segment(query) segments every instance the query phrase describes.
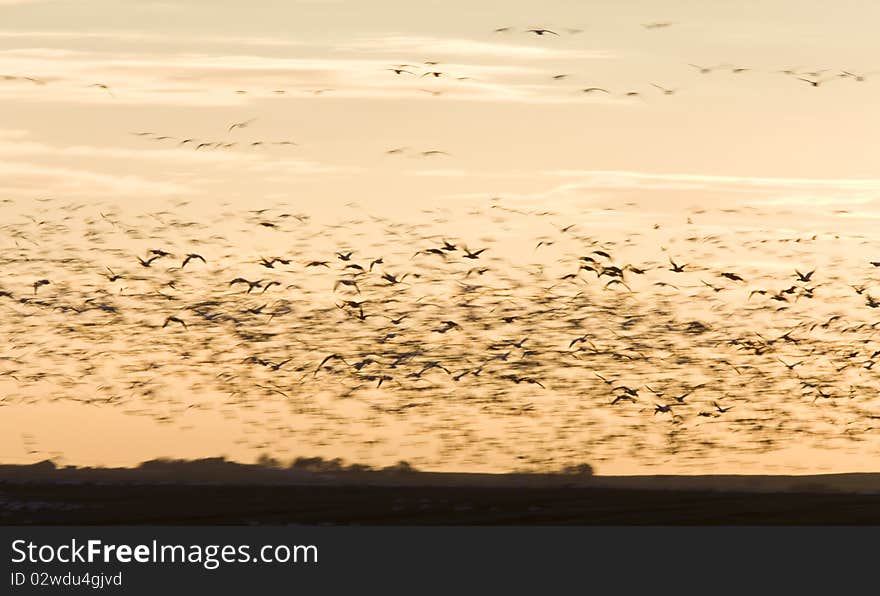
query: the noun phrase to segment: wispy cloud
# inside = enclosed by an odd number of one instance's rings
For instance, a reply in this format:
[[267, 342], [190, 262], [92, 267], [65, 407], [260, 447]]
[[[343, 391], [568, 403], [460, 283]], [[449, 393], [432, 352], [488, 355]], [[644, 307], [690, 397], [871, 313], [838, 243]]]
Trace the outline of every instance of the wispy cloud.
[[0, 30], [0, 40], [19, 40], [71, 42], [110, 41], [129, 43], [181, 45], [189, 46], [212, 45], [288, 48], [314, 47], [301, 40], [276, 37], [258, 36], [208, 35], [185, 35], [162, 33], [120, 30], [100, 31], [27, 30]]
[[[534, 178], [542, 177], [548, 180], [556, 178], [565, 180], [556, 184], [547, 184], [543, 189], [532, 192], [515, 191], [499, 193], [507, 199], [529, 203], [537, 201], [624, 197], [630, 200], [644, 200], [650, 202], [661, 196], [667, 204], [672, 196], [672, 202], [689, 203], [695, 197], [708, 204], [729, 199], [738, 204], [814, 207], [829, 206], [857, 205], [880, 200], [880, 178], [805, 178], [664, 173], [654, 173], [619, 170], [547, 170], [533, 173]], [[484, 195], [469, 193], [452, 198], [471, 199]]]
[[86, 145], [58, 146], [27, 140], [28, 131], [0, 129], [0, 156], [12, 158], [31, 158], [69, 160], [79, 158], [104, 161], [113, 160], [128, 162], [136, 161], [181, 166], [214, 166], [228, 168], [232, 163], [244, 168], [263, 171], [275, 169], [300, 175], [309, 174], [352, 173], [356, 169], [287, 156], [288, 150], [261, 148], [224, 149], [207, 149], [198, 151], [191, 148], [177, 148], [174, 140], [172, 145], [149, 147], [138, 149], [119, 147], [101, 147]]
[[56, 1], [63, 1], [61, 0], [0, 0], [0, 6], [21, 5], [25, 4], [29, 4], [46, 3]]
[[256, 178], [262, 185], [300, 183], [309, 176], [356, 174], [359, 168], [318, 162], [293, 156], [281, 148], [260, 148], [233, 150], [179, 148], [175, 145], [155, 146], [145, 148], [107, 147], [84, 145], [58, 146], [30, 140], [27, 130], [0, 130], [0, 195], [27, 198], [49, 195], [84, 198], [117, 197], [198, 196], [216, 192], [229, 182], [229, 177], [238, 175], [248, 179]]
[[29, 131], [21, 129], [0, 129], [0, 141], [6, 140], [10, 140], [23, 139], [29, 135]]
[[422, 170], [416, 170], [411, 172], [410, 175], [421, 177], [437, 177], [450, 178], [467, 177], [470, 175], [467, 171], [458, 169], [441, 169]]
[[578, 179], [580, 184], [595, 188], [647, 189], [668, 190], [723, 190], [731, 192], [749, 192], [757, 190], [813, 190], [857, 192], [880, 192], [880, 178], [800, 178], [737, 176], [640, 172], [607, 170], [554, 170], [543, 173], [552, 176]]
[[[390, 65], [387, 59], [358, 57], [344, 58], [272, 56], [249, 53], [232, 54], [180, 53], [161, 55], [153, 53], [116, 51], [111, 53], [61, 48], [26, 48], [0, 50], [0, 72], [33, 77], [49, 84], [41, 85], [24, 79], [0, 81], [6, 98], [33, 101], [120, 104], [239, 105], [260, 98], [310, 97], [315, 89], [331, 89], [336, 97], [380, 99], [433, 95], [432, 99], [464, 101], [483, 101], [545, 103], [583, 102], [628, 103], [613, 97], [582, 97], [576, 93], [532, 82], [548, 73], [534, 66], [459, 61], [443, 65], [442, 76], [396, 75], [388, 70]], [[96, 87], [97, 83], [109, 86], [109, 90]]]
[[71, 167], [47, 165], [29, 162], [3, 160], [0, 164], [0, 193], [28, 197], [56, 194], [68, 197], [97, 197], [168, 196], [194, 192], [192, 188], [178, 183], [149, 179], [139, 176], [113, 174]]
[[615, 57], [611, 52], [603, 50], [589, 50], [558, 48], [494, 42], [456, 38], [398, 36], [385, 36], [360, 39], [341, 46], [336, 49], [381, 53], [404, 54], [415, 56], [454, 56], [489, 57], [511, 59], [558, 60], [606, 59]]

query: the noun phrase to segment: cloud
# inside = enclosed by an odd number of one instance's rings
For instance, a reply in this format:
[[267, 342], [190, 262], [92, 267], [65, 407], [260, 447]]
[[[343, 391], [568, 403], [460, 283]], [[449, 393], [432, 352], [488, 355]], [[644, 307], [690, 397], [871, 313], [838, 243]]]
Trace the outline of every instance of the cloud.
[[48, 194], [60, 194], [68, 197], [129, 196], [165, 196], [192, 193], [193, 189], [180, 184], [163, 181], [149, 180], [139, 176], [129, 175], [118, 175], [62, 166], [52, 166], [28, 162], [3, 160], [0, 164], [0, 193], [30, 196], [44, 196]]
[[150, 44], [167, 44], [177, 46], [219, 45], [288, 48], [308, 46], [306, 42], [299, 40], [275, 37], [255, 36], [201, 35], [178, 35], [162, 33], [118, 30], [114, 31], [102, 31], [20, 30], [18, 31], [0, 31], [0, 40], [29, 40], [77, 42], [86, 42], [95, 40]]
[[839, 178], [835, 179], [737, 176], [688, 174], [665, 173], [661, 174], [629, 171], [599, 170], [556, 170], [546, 172], [546, 175], [579, 179], [578, 183], [594, 188], [643, 189], [666, 190], [722, 190], [730, 192], [751, 192], [757, 190], [791, 190], [865, 192], [880, 192], [880, 178]]
[[[113, 160], [124, 162], [138, 161], [181, 166], [214, 166], [227, 168], [232, 164], [258, 171], [278, 170], [300, 175], [309, 174], [352, 173], [356, 170], [304, 159], [291, 158], [283, 154], [286, 150], [273, 151], [270, 147], [248, 149], [245, 145], [240, 149], [208, 149], [197, 151], [191, 148], [179, 148], [175, 144], [138, 149], [119, 147], [99, 147], [86, 145], [68, 146], [55, 146], [37, 142], [20, 141], [28, 135], [26, 131], [0, 130], [0, 155], [15, 158], [27, 157], [45, 159], [61, 159], [67, 161], [76, 158], [104, 161]], [[144, 140], [145, 144], [155, 142]]]
[[[6, 98], [32, 101], [116, 104], [239, 105], [260, 98], [311, 97], [312, 89], [330, 88], [337, 97], [387, 99], [428, 95], [426, 89], [440, 93], [435, 100], [452, 99], [460, 101], [571, 102], [586, 100], [575, 94], [562, 94], [549, 86], [518, 82], [515, 77], [526, 74], [540, 75], [542, 71], [526, 67], [469, 63], [444, 65], [446, 76], [441, 78], [400, 77], [388, 72], [388, 63], [385, 59], [286, 57], [251, 54], [230, 54], [220, 55], [193, 53], [161, 55], [124, 52], [105, 53], [53, 48], [30, 48], [0, 51], [0, 72], [25, 74], [48, 84], [41, 85], [27, 80], [0, 81]], [[110, 91], [94, 87], [96, 83], [109, 85]]]
[[[611, 57], [605, 52], [521, 45], [454, 38], [391, 36], [361, 39], [339, 45], [328, 42], [312, 43], [277, 37], [217, 36], [186, 36], [138, 32], [0, 31], [0, 41], [28, 40], [43, 44], [23, 48], [13, 47], [0, 50], [0, 72], [36, 78], [49, 84], [40, 86], [23, 79], [0, 81], [5, 98], [23, 101], [172, 105], [237, 106], [260, 99], [308, 98], [312, 89], [332, 89], [336, 97], [376, 99], [427, 96], [424, 89], [436, 92], [433, 100], [536, 103], [633, 103], [612, 97], [584, 97], [560, 87], [534, 81], [550, 79], [550, 66], [540, 61], [599, 59]], [[412, 55], [441, 59], [443, 76], [423, 78], [427, 65], [411, 69], [417, 74], [397, 76], [388, 70], [391, 65]], [[94, 49], [98, 40], [125, 42], [121, 47]], [[111, 94], [92, 86], [99, 82], [111, 86]]]
[[0, 129], [0, 196], [29, 198], [50, 195], [82, 198], [129, 197], [206, 196], [227, 190], [231, 181], [257, 179], [261, 185], [302, 183], [310, 176], [350, 175], [362, 171], [355, 167], [341, 166], [297, 158], [289, 153], [297, 148], [269, 146], [252, 148], [244, 145], [234, 150], [179, 148], [176, 141], [164, 146], [147, 140], [143, 141], [145, 148], [103, 147], [86, 145], [57, 146], [29, 140], [27, 131]]
[[509, 59], [561, 60], [598, 59], [606, 59], [615, 57], [610, 52], [602, 50], [578, 50], [540, 46], [521, 45], [456, 38], [421, 37], [405, 36], [386, 36], [367, 38], [354, 41], [339, 48], [344, 50], [415, 55], [489, 57]]
[[20, 129], [0, 129], [0, 142], [7, 140], [15, 140], [22, 139], [28, 136], [30, 133], [29, 131]]
[[[719, 200], [732, 200], [734, 204], [760, 206], [822, 207], [832, 206], [859, 205], [880, 200], [880, 178], [805, 178], [716, 175], [681, 173], [654, 173], [619, 170], [547, 170], [534, 173], [535, 177], [570, 179], [557, 184], [549, 184], [544, 189], [532, 192], [515, 191], [494, 193], [506, 199], [526, 203], [539, 201], [593, 198], [607, 199], [624, 197], [630, 201], [657, 201], [659, 196], [664, 205], [690, 204], [695, 200], [707, 204], [717, 204]], [[475, 193], [468, 193], [449, 197], [459, 199], [472, 199], [486, 196]]]
[[471, 175], [467, 171], [458, 169], [433, 169], [431, 170], [417, 170], [410, 172], [410, 175], [421, 177], [439, 177], [450, 178], [467, 177]]

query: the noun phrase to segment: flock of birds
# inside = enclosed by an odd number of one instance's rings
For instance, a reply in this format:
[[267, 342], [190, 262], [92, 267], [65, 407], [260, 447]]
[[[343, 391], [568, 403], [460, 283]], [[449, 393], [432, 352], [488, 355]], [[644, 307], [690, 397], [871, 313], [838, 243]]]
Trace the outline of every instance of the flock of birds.
[[[463, 215], [428, 209], [415, 224], [368, 214], [356, 206], [336, 223], [323, 224], [284, 205], [249, 212], [223, 208], [212, 217], [181, 202], [170, 209], [138, 214], [108, 205], [71, 204], [48, 198], [36, 209], [0, 226], [3, 246], [0, 301], [5, 348], [0, 360], [0, 407], [63, 400], [148, 417], [184, 430], [200, 423], [197, 412], [218, 412], [239, 427], [241, 448], [260, 452], [341, 450], [362, 463], [401, 457], [425, 467], [510, 465], [534, 470], [630, 457], [647, 465], [761, 453], [773, 447], [854, 444], [869, 437], [880, 412], [879, 260], [848, 268], [844, 260], [813, 268], [808, 260], [844, 247], [841, 236], [822, 232], [797, 238], [772, 236], [770, 229], [703, 233], [690, 213], [688, 225], [630, 227], [601, 236], [583, 221], [563, 224], [557, 212], [516, 209], [498, 201]], [[783, 273], [754, 264], [755, 257], [792, 260]], [[467, 238], [454, 233], [465, 219], [473, 229]], [[660, 258], [651, 247], [655, 239], [667, 253]], [[522, 234], [532, 234], [533, 245], [522, 247]]]
[[[782, 74], [808, 84], [813, 87], [818, 87], [834, 80], [846, 80], [865, 83], [869, 75], [877, 73], [858, 73], [851, 70], [815, 69], [795, 67], [768, 72], [775, 74]], [[433, 60], [429, 60], [419, 64], [395, 64], [385, 70], [399, 77], [407, 77], [419, 80], [428, 78], [428, 80], [473, 81], [473, 77], [455, 75], [444, 70], [441, 63]], [[701, 75], [706, 75], [719, 71], [740, 75], [755, 70], [751, 68], [728, 63], [713, 65], [701, 65], [691, 63], [687, 65]], [[576, 88], [575, 92], [586, 95], [614, 95], [613, 91], [604, 86], [589, 85]], [[652, 82], [650, 86], [664, 96], [674, 95], [679, 89]], [[620, 92], [621, 97], [629, 99], [641, 99], [645, 97], [645, 91], [629, 89]], [[561, 35], [551, 29], [526, 29], [524, 33], [531, 33], [538, 36]], [[570, 73], [557, 73], [550, 76], [550, 80], [555, 83], [566, 82], [574, 76]], [[673, 26], [669, 21], [643, 24], [646, 29], [659, 29]], [[419, 88], [420, 91], [436, 96], [442, 95], [445, 91]], [[509, 27], [495, 29], [495, 33], [508, 33], [514, 30]], [[581, 29], [566, 29], [567, 34], [581, 34]]]
[[[439, 60], [426, 60], [419, 62], [393, 64], [383, 69], [396, 77], [431, 82], [477, 83], [481, 82], [478, 78], [449, 72]], [[857, 72], [851, 69], [813, 68], [796, 67], [767, 71], [774, 74], [782, 74], [815, 88], [826, 85], [833, 81], [845, 81], [864, 82], [876, 72]], [[566, 28], [557, 30], [539, 27], [522, 29], [506, 26], [494, 29], [494, 35], [508, 35], [517, 33], [545, 39], [550, 38], [583, 34], [584, 28]], [[572, 91], [584, 95], [618, 95], [625, 99], [642, 100], [647, 96], [645, 90], [625, 89], [618, 92], [593, 82], [576, 88]], [[728, 63], [713, 65], [704, 65], [689, 63], [688, 67], [700, 74], [705, 75], [720, 71], [739, 75], [760, 70], [754, 68]], [[152, 135], [155, 140], [176, 140], [197, 148], [231, 148], [239, 143], [227, 141], [202, 141], [163, 135]], [[2, 74], [0, 81], [44, 86], [54, 82], [57, 78], [34, 75]], [[117, 95], [114, 86], [107, 82], [83, 83], [88, 88], [116, 99]], [[652, 81], [649, 85], [656, 92], [667, 97], [678, 93], [678, 88]], [[645, 31], [660, 31], [673, 27], [676, 23], [668, 21], [641, 23]], [[340, 90], [334, 87], [320, 87], [297, 90], [303, 93], [315, 96], [330, 94]], [[449, 92], [449, 88], [426, 88], [418, 85], [417, 91], [436, 97]], [[550, 76], [550, 81], [558, 83], [570, 80], [574, 75], [570, 73], [556, 73]], [[273, 88], [261, 91], [274, 96], [288, 96], [292, 91], [285, 88]], [[253, 94], [255, 90], [235, 89], [232, 93], [243, 96]], [[266, 141], [254, 141], [249, 144], [255, 147], [272, 144]], [[289, 141], [275, 141], [280, 145], [296, 145]]]
[[[0, 359], [0, 407], [63, 401], [143, 416], [187, 432], [216, 413], [240, 432], [229, 438], [251, 452], [344, 454], [359, 462], [406, 459], [426, 468], [499, 468], [560, 469], [566, 465], [628, 459], [648, 465], [696, 464], [783, 448], [856, 446], [873, 434], [878, 408], [880, 345], [880, 260], [847, 263], [845, 243], [870, 244], [827, 231], [794, 238], [766, 229], [701, 230], [693, 212], [683, 224], [625, 225], [607, 234], [588, 216], [566, 223], [558, 212], [521, 210], [497, 201], [459, 213], [429, 208], [416, 223], [377, 216], [354, 205], [334, 223], [324, 223], [285, 204], [244, 212], [228, 205], [198, 210], [183, 200], [166, 209], [145, 211], [47, 198], [28, 206], [4, 199], [9, 214], [0, 225], [0, 305], [5, 346]], [[255, 118], [228, 123], [225, 138], [203, 139], [138, 130], [134, 136], [198, 150], [299, 145], [291, 140], [243, 140]], [[433, 60], [388, 65], [387, 76], [423, 81], [469, 81]], [[777, 72], [817, 88], [833, 80], [863, 82], [870, 73], [792, 68]], [[520, 33], [540, 38], [581, 34], [581, 30], [501, 27], [495, 34]], [[428, 158], [451, 155], [440, 149], [394, 147], [385, 153]], [[689, 64], [697, 74], [746, 73], [746, 66]], [[37, 76], [3, 75], [1, 81], [44, 85], [52, 83]], [[593, 83], [575, 90], [584, 95], [612, 94], [610, 88]], [[27, 453], [40, 453], [40, 436], [25, 435]], [[112, 85], [92, 82], [89, 87], [116, 97]], [[677, 88], [650, 83], [664, 97], [676, 94]], [[643, 23], [645, 30], [668, 29], [673, 22]], [[835, 254], [837, 260], [817, 267], [816, 260]], [[573, 75], [558, 72], [551, 81], [565, 82]], [[621, 95], [636, 99], [644, 92], [626, 89]], [[766, 263], [788, 263], [782, 273]]]

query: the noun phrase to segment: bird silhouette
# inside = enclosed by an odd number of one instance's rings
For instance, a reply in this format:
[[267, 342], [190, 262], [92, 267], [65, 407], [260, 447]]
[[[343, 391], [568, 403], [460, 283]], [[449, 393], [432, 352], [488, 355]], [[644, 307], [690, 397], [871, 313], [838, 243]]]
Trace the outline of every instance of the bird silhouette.
[[146, 260], [142, 259], [141, 257], [137, 257], [138, 261], [140, 265], [146, 268], [151, 267], [152, 263], [162, 257], [159, 255], [155, 255]]
[[200, 255], [195, 253], [190, 253], [186, 255], [186, 256], [181, 265], [181, 268], [184, 268], [190, 261], [194, 260], [199, 260], [206, 264], [205, 258]]
[[238, 128], [246, 128], [255, 122], [257, 118], [252, 118], [249, 120], [244, 120], [241, 122], [233, 122], [225, 131], [230, 132]]
[[167, 327], [171, 323], [177, 323], [181, 325], [184, 329], [188, 328], [186, 323], [178, 317], [174, 316], [170, 316], [165, 319], [162, 328]]

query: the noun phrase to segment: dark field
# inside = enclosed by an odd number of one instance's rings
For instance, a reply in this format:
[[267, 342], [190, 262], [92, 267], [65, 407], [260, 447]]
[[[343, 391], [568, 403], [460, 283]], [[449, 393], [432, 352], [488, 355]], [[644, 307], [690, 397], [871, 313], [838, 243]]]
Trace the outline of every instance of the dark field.
[[493, 525], [871, 525], [880, 523], [880, 478], [873, 474], [848, 474], [819, 476], [785, 476], [601, 477], [584, 474], [444, 474], [394, 470], [322, 471], [266, 468], [233, 464], [219, 459], [199, 462], [153, 462], [136, 469], [57, 469], [48, 464], [33, 466], [0, 466], [0, 524], [75, 525], [150, 524], [157, 525], [264, 524]]
[[695, 491], [577, 488], [396, 487], [313, 486], [215, 486], [209, 487], [139, 485], [115, 486], [6, 485], [1, 488], [5, 507], [0, 521], [4, 524], [69, 525], [148, 524], [169, 525], [248, 524], [471, 525], [869, 525], [880, 523], [880, 495], [785, 493], [730, 493]]

